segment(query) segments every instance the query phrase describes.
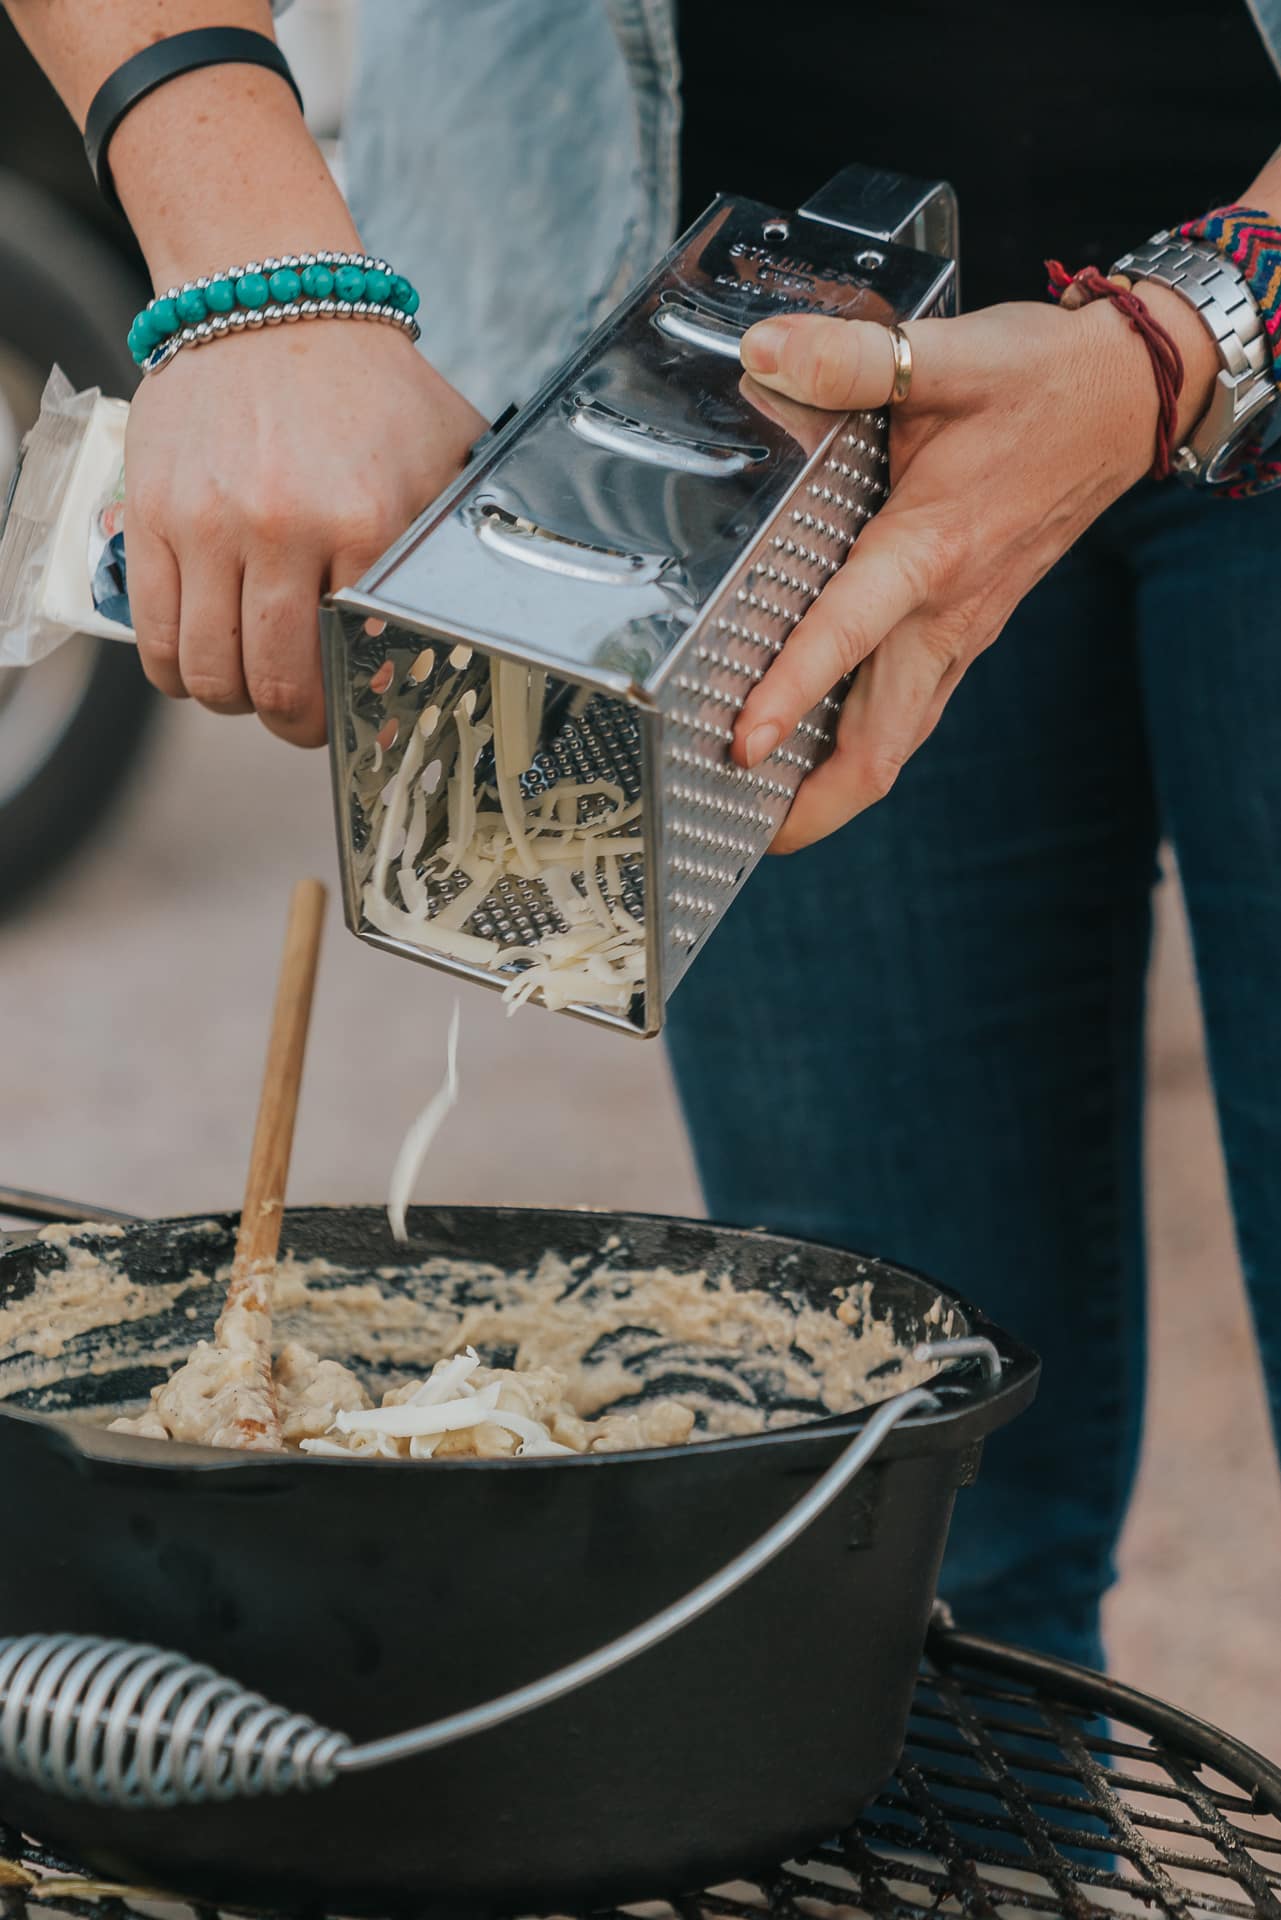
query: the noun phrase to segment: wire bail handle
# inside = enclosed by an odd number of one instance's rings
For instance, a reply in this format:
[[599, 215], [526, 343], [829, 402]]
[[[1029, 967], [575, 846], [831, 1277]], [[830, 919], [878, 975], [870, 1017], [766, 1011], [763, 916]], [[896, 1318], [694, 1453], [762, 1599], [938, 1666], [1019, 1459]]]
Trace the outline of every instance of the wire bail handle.
[[[671, 1637], [741, 1587], [803, 1534], [869, 1463], [891, 1431], [910, 1415], [939, 1409], [937, 1393], [919, 1386], [882, 1403], [808, 1490], [765, 1532], [713, 1574], [639, 1625], [552, 1673], [485, 1702], [408, 1730], [359, 1745], [300, 1714], [292, 1713], [180, 1654], [127, 1642], [63, 1635], [0, 1640], [0, 1769], [65, 1798], [123, 1807], [162, 1807], [310, 1789], [331, 1784], [340, 1774], [364, 1771], [425, 1754], [508, 1723], [593, 1683]], [[1001, 1383], [999, 1350], [984, 1336], [918, 1344], [911, 1357], [919, 1363], [978, 1359], [989, 1391]]]

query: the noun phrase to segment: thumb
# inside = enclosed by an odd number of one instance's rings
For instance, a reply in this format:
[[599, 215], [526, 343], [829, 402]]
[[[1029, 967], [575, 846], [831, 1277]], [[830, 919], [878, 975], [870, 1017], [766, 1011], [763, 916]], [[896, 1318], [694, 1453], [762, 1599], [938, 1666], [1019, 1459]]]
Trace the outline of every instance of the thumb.
[[[888, 328], [875, 322], [846, 320], [818, 315], [773, 316], [748, 329], [741, 342], [741, 363], [760, 384], [812, 406], [833, 412], [880, 407], [888, 402], [894, 385], [895, 359]], [[938, 322], [914, 323], [911, 341], [913, 352], [912, 400], [919, 399], [923, 372], [920, 362], [921, 334], [931, 337]]]

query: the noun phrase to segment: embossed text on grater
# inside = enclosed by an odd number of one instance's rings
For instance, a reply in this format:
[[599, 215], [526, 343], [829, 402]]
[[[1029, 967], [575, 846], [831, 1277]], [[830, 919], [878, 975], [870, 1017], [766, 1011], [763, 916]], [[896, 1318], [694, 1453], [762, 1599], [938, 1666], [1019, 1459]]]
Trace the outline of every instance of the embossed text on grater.
[[[882, 411], [842, 418], [797, 407], [743, 376], [737, 345], [748, 324], [772, 311], [811, 311], [858, 319], [905, 320], [956, 309], [955, 204], [949, 189], [873, 170], [848, 168], [795, 215], [721, 197], [519, 413], [487, 436], [463, 474], [356, 587], [332, 596], [321, 613], [344, 906], [350, 927], [370, 943], [515, 992], [525, 965], [562, 936], [562, 953], [575, 947], [586, 911], [632, 931], [628, 1006], [594, 1004], [588, 991], [568, 1009], [628, 1032], [658, 1031], [666, 999], [765, 851], [806, 774], [829, 752], [845, 686], [833, 688], [759, 769], [737, 769], [730, 756], [733, 726], [747, 697], [885, 497], [887, 417]], [[544, 713], [531, 765], [519, 770], [520, 800], [536, 842], [528, 859], [510, 850], [464, 922], [465, 892], [486, 877], [473, 856], [468, 872], [446, 872], [448, 782], [455, 767], [446, 738], [469, 697], [473, 723], [490, 717], [491, 681]], [[579, 827], [617, 807], [622, 818], [605, 854], [548, 838], [537, 819], [565, 821], [565, 782], [589, 789], [576, 816]], [[441, 746], [425, 763], [402, 844], [389, 841], [396, 770], [418, 764], [405, 758], [419, 725]], [[474, 774], [478, 817], [513, 805], [511, 752], [505, 751], [507, 801], [495, 783], [495, 742], [480, 752]], [[552, 813], [542, 813], [536, 798], [559, 789]]]

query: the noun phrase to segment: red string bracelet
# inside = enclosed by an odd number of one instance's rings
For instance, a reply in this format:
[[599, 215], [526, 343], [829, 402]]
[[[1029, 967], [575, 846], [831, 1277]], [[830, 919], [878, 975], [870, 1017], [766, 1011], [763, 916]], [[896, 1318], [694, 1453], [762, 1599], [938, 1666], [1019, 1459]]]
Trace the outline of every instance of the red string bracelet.
[[1086, 304], [1102, 297], [1110, 300], [1126, 317], [1132, 329], [1139, 334], [1149, 354], [1158, 393], [1159, 409], [1152, 477], [1159, 480], [1168, 478], [1177, 424], [1177, 404], [1185, 376], [1181, 354], [1173, 338], [1152, 315], [1143, 301], [1126, 285], [1109, 279], [1095, 266], [1087, 266], [1072, 276], [1058, 261], [1046, 261], [1050, 297], [1061, 301], [1071, 288], [1077, 297], [1064, 303], [1070, 306]]

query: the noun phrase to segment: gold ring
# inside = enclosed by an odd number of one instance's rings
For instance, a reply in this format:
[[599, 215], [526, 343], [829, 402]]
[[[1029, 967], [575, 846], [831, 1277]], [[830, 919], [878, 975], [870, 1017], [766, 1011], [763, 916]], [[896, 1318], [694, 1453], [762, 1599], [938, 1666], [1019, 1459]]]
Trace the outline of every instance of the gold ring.
[[889, 402], [895, 404], [906, 400], [910, 393], [913, 375], [913, 358], [911, 344], [903, 330], [897, 324], [890, 324], [887, 329], [893, 354], [894, 366], [894, 377]]

